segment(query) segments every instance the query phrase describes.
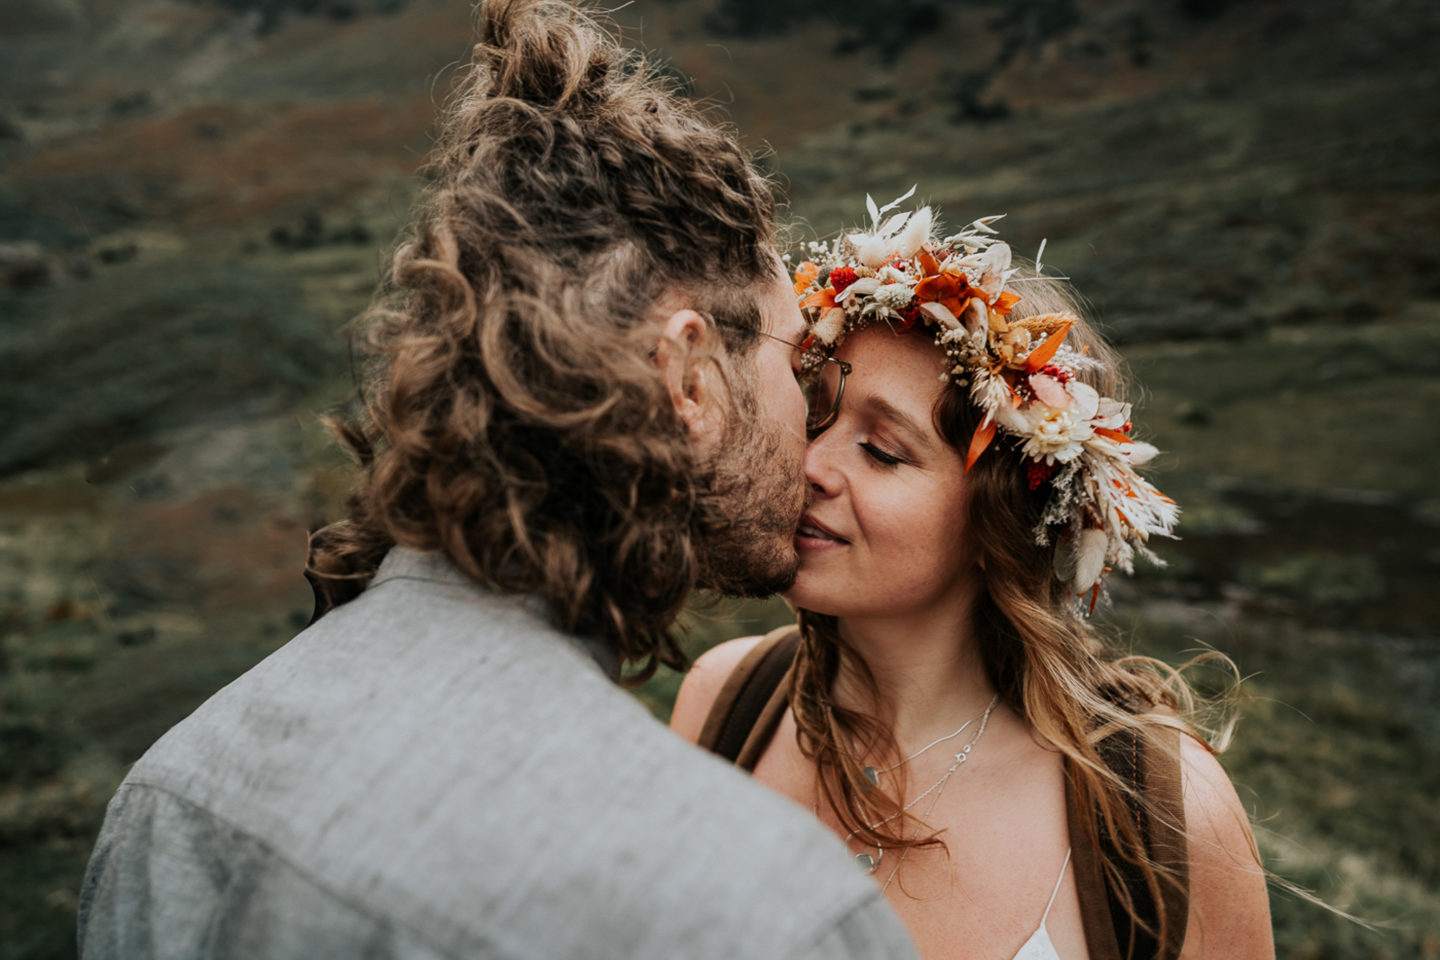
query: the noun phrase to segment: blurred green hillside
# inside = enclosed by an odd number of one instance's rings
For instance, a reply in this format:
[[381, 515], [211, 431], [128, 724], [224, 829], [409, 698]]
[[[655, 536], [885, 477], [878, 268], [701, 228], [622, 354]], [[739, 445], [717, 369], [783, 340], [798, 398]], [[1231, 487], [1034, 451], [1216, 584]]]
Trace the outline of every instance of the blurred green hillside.
[[[796, 239], [859, 222], [866, 192], [884, 202], [913, 185], [953, 223], [1006, 211], [1006, 239], [1072, 277], [1133, 366], [1141, 428], [1164, 450], [1157, 482], [1183, 505], [1182, 541], [1160, 545], [1168, 564], [1116, 585], [1106, 623], [1126, 645], [1178, 662], [1207, 644], [1231, 654], [1248, 678], [1238, 739], [1224, 760], [1257, 818], [1271, 868], [1378, 925], [1370, 932], [1280, 892], [1272, 898], [1282, 958], [1440, 958], [1440, 495], [1433, 484], [1440, 403], [1440, 8], [1426, 0], [929, 0], [816, 6], [792, 0], [639, 0], [614, 14], [632, 40], [656, 52], [690, 91], [728, 113], [789, 195]], [[126, 769], [160, 733], [306, 623], [310, 594], [300, 575], [308, 530], [340, 514], [348, 472], [316, 420], [351, 389], [346, 322], [367, 303], [415, 192], [435, 110], [469, 47], [470, 8], [465, 0], [0, 0], [0, 779], [0, 958], [72, 956], [76, 892], [106, 801]], [[697, 609], [687, 642], [693, 650], [783, 621], [783, 603]], [[670, 673], [638, 692], [663, 717], [679, 679]]]

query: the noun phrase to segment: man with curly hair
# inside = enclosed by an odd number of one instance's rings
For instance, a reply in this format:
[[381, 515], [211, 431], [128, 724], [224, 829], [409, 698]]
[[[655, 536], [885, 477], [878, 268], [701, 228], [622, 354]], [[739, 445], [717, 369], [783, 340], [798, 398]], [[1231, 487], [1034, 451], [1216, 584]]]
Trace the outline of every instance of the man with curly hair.
[[475, 60], [448, 107], [425, 194], [384, 294], [362, 320], [372, 358], [356, 415], [336, 425], [362, 467], [349, 518], [315, 536], [309, 570], [323, 617], [175, 727], [138, 762], [112, 801], [81, 895], [82, 957], [811, 958], [912, 956], [906, 936], [873, 885], [852, 869], [839, 843], [809, 816], [669, 733], [617, 684], [622, 665], [679, 664], [672, 623], [695, 587], [748, 595], [784, 589], [796, 574], [793, 538], [803, 507], [804, 402], [794, 376], [803, 323], [775, 247], [772, 192], [730, 135], [677, 96], [584, 14], [557, 0], [495, 0], [481, 6]]

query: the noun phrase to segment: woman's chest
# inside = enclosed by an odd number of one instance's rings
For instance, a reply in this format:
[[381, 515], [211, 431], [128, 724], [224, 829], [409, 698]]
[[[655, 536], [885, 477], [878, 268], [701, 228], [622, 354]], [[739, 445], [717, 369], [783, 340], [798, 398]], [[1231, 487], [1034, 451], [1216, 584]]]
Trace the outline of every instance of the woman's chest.
[[945, 847], [878, 849], [859, 842], [821, 798], [812, 766], [795, 744], [793, 721], [787, 716], [755, 770], [755, 777], [806, 807], [848, 844], [852, 856], [865, 855], [877, 862], [873, 877], [911, 933], [925, 960], [988, 958], [1011, 960], [1041, 925], [1042, 917], [1060, 960], [1084, 960], [1087, 956], [1072, 870], [1064, 867], [1070, 846], [1064, 797], [1063, 765], [1057, 753], [1015, 742], [965, 763], [937, 788], [935, 781], [948, 771], [943, 763], [932, 769], [918, 764], [904, 786], [904, 802], [921, 797], [908, 812], [924, 822], [909, 827], [937, 833]]
[[1068, 842], [1040, 831], [1002, 843], [978, 841], [948, 826], [945, 831], [946, 849], [914, 849], [896, 871], [877, 871], [877, 881], [881, 887], [890, 884], [884, 895], [905, 924], [925, 960], [984, 958], [1011, 960], [1043, 927], [1056, 952], [1052, 956], [1067, 960], [1086, 960], [1087, 954], [1075, 881], [1067, 862]]

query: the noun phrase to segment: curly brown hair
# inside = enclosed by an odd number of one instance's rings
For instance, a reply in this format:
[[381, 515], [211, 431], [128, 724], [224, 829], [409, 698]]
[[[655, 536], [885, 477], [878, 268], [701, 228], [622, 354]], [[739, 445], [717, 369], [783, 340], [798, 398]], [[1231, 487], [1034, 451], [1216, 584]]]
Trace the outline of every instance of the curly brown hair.
[[442, 551], [474, 581], [501, 592], [539, 594], [565, 630], [604, 637], [645, 675], [659, 662], [683, 662], [669, 629], [698, 578], [700, 546], [728, 523], [717, 497], [717, 476], [692, 450], [654, 362], [657, 303], [682, 302], [713, 319], [720, 348], [714, 359], [729, 375], [732, 422], [749, 408], [741, 366], [759, 339], [761, 285], [777, 277], [772, 189], [733, 136], [582, 10], [557, 0], [488, 0], [477, 11], [478, 44], [443, 114], [441, 134], [426, 167], [430, 181], [379, 298], [359, 320], [369, 359], [356, 413], [331, 422], [363, 468], [348, 520], [327, 527], [312, 539], [310, 571], [324, 602], [341, 603], [358, 593], [392, 545]]

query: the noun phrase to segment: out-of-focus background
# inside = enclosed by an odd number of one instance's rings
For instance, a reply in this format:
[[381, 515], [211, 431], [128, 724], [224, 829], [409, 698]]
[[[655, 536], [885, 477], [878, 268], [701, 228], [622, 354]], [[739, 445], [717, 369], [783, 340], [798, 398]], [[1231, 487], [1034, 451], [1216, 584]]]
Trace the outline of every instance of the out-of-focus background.
[[[882, 202], [915, 185], [955, 223], [1007, 211], [1006, 239], [1076, 280], [1144, 386], [1137, 422], [1165, 450], [1158, 482], [1184, 505], [1183, 541], [1159, 547], [1170, 565], [1117, 584], [1106, 624], [1129, 646], [1177, 660], [1208, 644], [1232, 655], [1248, 678], [1243, 723], [1226, 763], [1259, 823], [1261, 844], [1274, 870], [1379, 925], [1372, 933], [1283, 893], [1272, 898], [1282, 958], [1440, 957], [1440, 545], [1440, 252], [1440, 71], [1440, 7], [1428, 0], [908, 0], [819, 4], [790, 0], [637, 0], [614, 17], [696, 95], [720, 104], [789, 190], [792, 217], [822, 235], [861, 220], [866, 191]], [[72, 956], [77, 887], [107, 799], [131, 762], [170, 725], [305, 624], [311, 601], [300, 573], [307, 529], [339, 515], [348, 475], [316, 419], [350, 389], [345, 322], [366, 304], [415, 191], [434, 113], [469, 45], [470, 7], [464, 0], [0, 0], [0, 957]], [[782, 620], [775, 602], [713, 610], [692, 627], [691, 649]], [[671, 674], [639, 692], [663, 716], [678, 681]]]

